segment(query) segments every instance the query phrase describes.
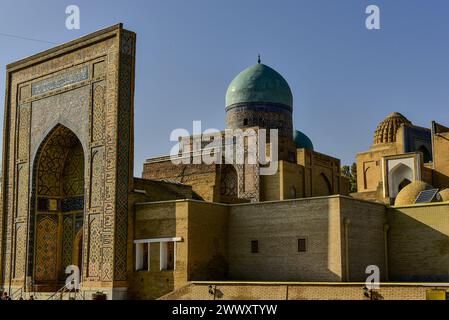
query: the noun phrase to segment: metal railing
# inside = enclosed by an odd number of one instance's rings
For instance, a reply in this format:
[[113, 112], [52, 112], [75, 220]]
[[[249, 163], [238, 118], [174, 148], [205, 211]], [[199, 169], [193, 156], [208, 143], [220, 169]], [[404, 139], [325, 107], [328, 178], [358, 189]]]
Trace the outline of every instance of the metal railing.
[[10, 298], [13, 300], [18, 300], [23, 299], [24, 287], [23, 285], [22, 287], [21, 287], [14, 291], [10, 294]]
[[85, 300], [85, 295], [83, 291], [76, 289], [68, 288], [73, 284], [69, 283], [65, 285], [60, 289], [51, 295], [47, 300], [64, 300], [64, 296], [67, 295], [68, 300]]

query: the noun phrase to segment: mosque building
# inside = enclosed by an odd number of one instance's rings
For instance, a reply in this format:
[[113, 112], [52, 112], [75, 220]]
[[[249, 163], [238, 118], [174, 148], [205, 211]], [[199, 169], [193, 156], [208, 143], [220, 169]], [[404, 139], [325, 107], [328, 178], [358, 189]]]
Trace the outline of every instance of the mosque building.
[[[66, 292], [67, 266], [79, 269], [80, 285], [76, 291], [83, 299], [103, 295], [108, 299], [365, 299], [363, 288], [369, 268], [377, 270], [382, 286], [377, 293], [387, 299], [426, 299], [426, 290], [437, 287], [446, 290], [449, 275], [449, 128], [435, 122], [428, 128], [417, 127], [400, 113], [392, 113], [378, 125], [371, 150], [357, 154], [357, 192], [350, 194], [349, 179], [343, 176], [339, 159], [317, 152], [317, 145], [293, 124], [293, 93], [287, 81], [276, 71], [260, 61], [241, 72], [229, 85], [226, 95], [226, 130], [278, 129], [277, 171], [262, 176], [263, 165], [251, 163], [174, 164], [168, 155], [149, 159], [144, 163], [142, 177], [134, 178], [134, 89], [136, 50], [136, 35], [119, 24], [7, 65], [0, 218], [0, 288], [13, 295], [33, 294], [38, 300], [61, 296]], [[276, 159], [270, 150], [268, 160]], [[196, 158], [193, 151], [187, 157]]]
[[[377, 128], [374, 135], [374, 142], [369, 151], [357, 154], [357, 180], [358, 192], [352, 196], [363, 199], [384, 202], [390, 204], [409, 204], [413, 202], [421, 191], [430, 190], [440, 190], [441, 192], [434, 192], [434, 200], [439, 200], [441, 194], [446, 197], [448, 190], [444, 191], [449, 185], [448, 149], [449, 145], [447, 140], [448, 128], [433, 121], [430, 128], [425, 128], [414, 125], [405, 117], [401, 113], [393, 112], [382, 121]], [[415, 190], [411, 200], [403, 203], [403, 194], [399, 196], [402, 189]]]
[[242, 165], [235, 164], [211, 165], [183, 165], [173, 164], [169, 156], [148, 159], [144, 165], [143, 178], [148, 179], [169, 181], [191, 185], [199, 199], [212, 202], [227, 203], [270, 201], [341, 194], [346, 195], [350, 192], [348, 179], [342, 176], [340, 160], [315, 151], [311, 140], [304, 133], [293, 129], [293, 94], [287, 81], [276, 71], [261, 63], [259, 57], [259, 62], [238, 74], [228, 87], [226, 98], [226, 129], [277, 129], [279, 134], [278, 158], [279, 163], [277, 172], [273, 175], [259, 176], [259, 166], [250, 164]]

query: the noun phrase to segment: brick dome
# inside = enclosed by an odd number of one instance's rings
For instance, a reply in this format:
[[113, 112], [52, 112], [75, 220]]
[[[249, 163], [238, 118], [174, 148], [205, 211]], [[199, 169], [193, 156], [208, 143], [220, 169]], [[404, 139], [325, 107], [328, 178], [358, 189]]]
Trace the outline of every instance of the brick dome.
[[397, 112], [393, 112], [384, 119], [378, 126], [375, 132], [374, 137], [374, 144], [380, 144], [387, 143], [396, 142], [396, 134], [400, 127], [404, 125], [408, 125], [413, 124], [401, 114]]
[[447, 188], [439, 192], [440, 195], [443, 202], [445, 202], [449, 201], [449, 188]]
[[415, 202], [419, 194], [423, 191], [433, 189], [433, 187], [425, 182], [417, 180], [409, 184], [401, 190], [396, 198], [395, 202], [395, 206], [403, 206], [415, 204]]

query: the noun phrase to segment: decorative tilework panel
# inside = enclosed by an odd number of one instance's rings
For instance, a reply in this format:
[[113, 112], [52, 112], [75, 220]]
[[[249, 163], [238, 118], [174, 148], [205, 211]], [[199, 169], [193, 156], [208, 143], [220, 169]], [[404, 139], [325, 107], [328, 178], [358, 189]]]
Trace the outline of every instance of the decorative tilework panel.
[[49, 91], [57, 89], [86, 80], [89, 78], [88, 66], [87, 66], [80, 69], [72, 71], [47, 79], [43, 80], [32, 85], [32, 96], [34, 96], [45, 93]]
[[31, 114], [30, 110], [31, 108], [30, 104], [27, 104], [19, 106], [19, 119], [18, 142], [18, 161], [27, 161], [29, 156], [29, 132], [30, 128]]
[[25, 274], [25, 270], [26, 262], [25, 260], [26, 256], [26, 228], [22, 223], [16, 227], [16, 235], [15, 258], [15, 262], [14, 279], [20, 279], [24, 278]]
[[104, 166], [104, 148], [100, 147], [93, 150], [92, 154], [91, 163], [92, 161], [91, 170], [91, 178], [90, 207], [93, 208], [101, 207], [103, 202], [104, 190], [104, 180], [103, 176]]
[[65, 215], [63, 221], [63, 226], [62, 249], [62, 273], [64, 274], [66, 267], [72, 264], [73, 243], [74, 239], [74, 220], [72, 215]]
[[86, 85], [80, 88], [72, 90], [56, 95], [37, 100], [32, 103], [31, 138], [30, 146], [31, 156], [35, 154], [50, 130], [59, 123], [70, 127], [70, 129], [85, 146], [90, 142], [89, 133], [90, 113], [89, 104], [91, 87]]
[[102, 140], [104, 138], [104, 134], [105, 116], [104, 112], [105, 104], [105, 81], [103, 81], [94, 84], [93, 89], [93, 99], [92, 122], [92, 141], [95, 142]]
[[221, 173], [221, 195], [232, 197], [238, 197], [238, 178], [236, 170], [234, 169], [232, 165], [223, 165], [223, 167]]
[[17, 216], [20, 218], [26, 217], [28, 214], [28, 196], [29, 188], [27, 164], [23, 164], [18, 166], [17, 181], [18, 188], [17, 189], [18, 194], [17, 207]]
[[117, 180], [116, 213], [115, 240], [115, 257], [114, 280], [121, 281], [126, 280], [127, 264], [127, 243], [129, 183], [130, 179], [131, 152], [132, 136], [131, 138], [132, 119], [131, 119], [133, 103], [133, 93], [134, 85], [133, 81], [134, 69], [135, 43], [135, 37], [133, 33], [124, 32], [122, 36], [121, 49], [122, 54], [120, 60], [120, 80], [119, 103], [118, 126], [118, 137]]
[[77, 143], [76, 146], [69, 150], [65, 161], [63, 175], [63, 194], [65, 197], [76, 196], [84, 195], [84, 156], [82, 147], [80, 143]]
[[62, 199], [61, 204], [61, 208], [62, 212], [78, 211], [82, 211], [84, 208], [84, 199], [83, 195], [78, 197], [74, 197], [66, 198]]
[[101, 249], [101, 227], [100, 220], [98, 216], [92, 217], [91, 215], [89, 225], [89, 246], [88, 269], [88, 277], [97, 277], [100, 275], [100, 271], [101, 255], [100, 257]]
[[48, 281], [57, 280], [57, 235], [58, 223], [57, 216], [53, 215], [39, 215], [37, 224], [36, 247], [36, 262], [35, 277], [37, 281]]

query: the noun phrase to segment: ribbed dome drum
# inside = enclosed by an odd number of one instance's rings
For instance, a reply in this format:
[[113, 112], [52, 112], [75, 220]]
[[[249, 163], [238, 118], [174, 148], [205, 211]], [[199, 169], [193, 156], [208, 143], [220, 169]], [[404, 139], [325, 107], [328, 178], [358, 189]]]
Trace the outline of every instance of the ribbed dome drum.
[[374, 137], [374, 144], [379, 144], [396, 142], [396, 135], [400, 127], [404, 125], [408, 125], [413, 124], [401, 114], [397, 112], [393, 112], [384, 119], [378, 126], [375, 132]]

